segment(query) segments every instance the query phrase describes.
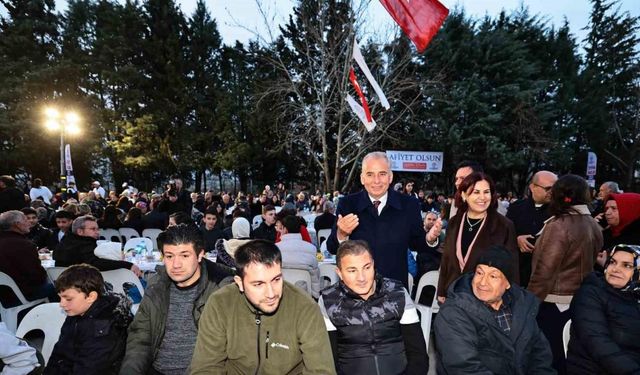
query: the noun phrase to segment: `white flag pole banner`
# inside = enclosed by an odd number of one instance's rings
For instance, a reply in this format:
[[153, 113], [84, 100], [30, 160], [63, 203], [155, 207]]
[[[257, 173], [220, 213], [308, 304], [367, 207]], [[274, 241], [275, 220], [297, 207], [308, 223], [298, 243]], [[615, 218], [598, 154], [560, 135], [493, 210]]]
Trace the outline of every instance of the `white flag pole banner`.
[[71, 157], [70, 145], [66, 143], [65, 148], [65, 166], [67, 177], [67, 185], [72, 182], [75, 184], [75, 179], [73, 175], [73, 171]]
[[385, 95], [375, 79], [374, 78], [369, 69], [359, 48], [358, 43], [356, 39], [354, 39], [353, 52], [353, 58], [356, 62], [365, 75], [371, 85], [379, 98], [382, 105], [387, 111], [391, 107]]
[[375, 120], [372, 118], [371, 122], [367, 121], [366, 116], [364, 109], [351, 95], [347, 94], [346, 100], [353, 111], [365, 126], [368, 132], [371, 132], [375, 128], [376, 124]]
[[597, 169], [597, 155], [593, 152], [588, 152], [587, 168], [586, 173], [587, 177], [588, 177], [587, 181], [590, 187], [595, 187], [595, 177]]
[[430, 172], [442, 172], [443, 162], [443, 152], [402, 151], [387, 150], [386, 153], [391, 163], [391, 170], [394, 171], [417, 172], [421, 172], [425, 173]]

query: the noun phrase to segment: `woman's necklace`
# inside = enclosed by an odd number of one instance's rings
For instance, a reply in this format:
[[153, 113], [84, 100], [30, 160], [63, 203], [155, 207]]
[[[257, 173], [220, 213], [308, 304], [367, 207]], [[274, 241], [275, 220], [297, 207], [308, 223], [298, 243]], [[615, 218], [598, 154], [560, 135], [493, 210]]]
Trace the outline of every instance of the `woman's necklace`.
[[481, 223], [484, 219], [484, 217], [480, 219], [478, 219], [478, 221], [473, 224], [470, 222], [469, 217], [470, 216], [466, 215], [465, 214], [467, 223], [469, 226], [468, 231], [471, 232], [474, 230], [474, 227]]

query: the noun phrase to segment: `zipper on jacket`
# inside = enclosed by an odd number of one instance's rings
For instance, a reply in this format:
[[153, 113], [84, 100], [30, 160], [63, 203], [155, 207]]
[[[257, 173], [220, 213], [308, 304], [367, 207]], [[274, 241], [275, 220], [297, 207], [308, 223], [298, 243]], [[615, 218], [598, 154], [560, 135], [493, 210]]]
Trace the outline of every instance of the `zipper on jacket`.
[[268, 359], [268, 351], [270, 340], [269, 335], [269, 331], [267, 331], [265, 343], [265, 347], [266, 359]]
[[261, 320], [260, 315], [256, 312], [255, 318], [255, 322], [257, 326], [257, 335], [256, 340], [257, 346], [256, 344], [257, 350], [257, 355], [258, 361], [255, 373], [253, 374], [258, 375], [260, 367], [261, 362], [261, 358], [260, 345], [261, 344], [260, 337], [260, 332]]

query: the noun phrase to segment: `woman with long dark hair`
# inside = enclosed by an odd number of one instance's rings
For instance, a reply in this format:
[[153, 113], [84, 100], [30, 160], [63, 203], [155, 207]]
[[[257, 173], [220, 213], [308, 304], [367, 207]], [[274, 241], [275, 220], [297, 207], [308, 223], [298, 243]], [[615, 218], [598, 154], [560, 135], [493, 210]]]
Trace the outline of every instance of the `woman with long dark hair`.
[[582, 177], [574, 175], [566, 175], [559, 178], [551, 189], [551, 199], [548, 210], [552, 217], [546, 221], [541, 233], [535, 244], [532, 260], [532, 273], [527, 289], [543, 301], [539, 309], [538, 322], [550, 343], [554, 358], [553, 367], [561, 374], [565, 374], [565, 357], [562, 336], [563, 327], [570, 318], [570, 305], [572, 298], [584, 279], [593, 269], [597, 254], [603, 246], [603, 240], [601, 228], [591, 216], [588, 206], [590, 202], [590, 194], [588, 184]]
[[[514, 225], [510, 220], [497, 212], [497, 195], [494, 182], [491, 177], [481, 172], [474, 172], [466, 177], [459, 186], [455, 196], [455, 203], [458, 210], [455, 216], [450, 219], [442, 251], [443, 255], [441, 265], [437, 292], [439, 301], [444, 302], [448, 287], [462, 274], [475, 270], [476, 264], [481, 254], [493, 245], [500, 245], [512, 252], [514, 269], [518, 269], [518, 252]], [[514, 282], [519, 282], [517, 272]]]

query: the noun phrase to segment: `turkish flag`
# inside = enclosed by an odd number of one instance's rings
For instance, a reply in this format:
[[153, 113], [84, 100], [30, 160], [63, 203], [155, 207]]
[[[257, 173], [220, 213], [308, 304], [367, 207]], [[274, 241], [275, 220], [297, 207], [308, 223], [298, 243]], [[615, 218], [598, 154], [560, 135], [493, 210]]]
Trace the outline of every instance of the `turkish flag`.
[[383, 5], [403, 31], [413, 42], [420, 53], [424, 51], [433, 37], [441, 26], [450, 11], [437, 0], [380, 0]]

